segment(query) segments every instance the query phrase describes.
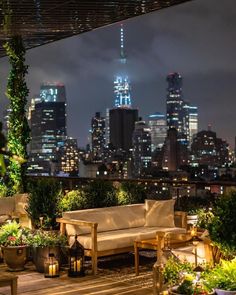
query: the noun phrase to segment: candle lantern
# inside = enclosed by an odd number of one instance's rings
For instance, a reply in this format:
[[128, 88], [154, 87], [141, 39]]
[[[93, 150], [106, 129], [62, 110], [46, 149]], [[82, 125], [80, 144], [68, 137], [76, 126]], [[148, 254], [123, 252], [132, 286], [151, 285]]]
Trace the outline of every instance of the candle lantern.
[[73, 244], [69, 249], [69, 265], [68, 276], [72, 277], [83, 276], [84, 276], [84, 247], [79, 243], [77, 239], [77, 235], [75, 235], [75, 240]]
[[52, 278], [59, 277], [59, 264], [55, 257], [53, 253], [49, 253], [49, 256], [46, 260], [44, 264], [44, 274], [45, 278]]

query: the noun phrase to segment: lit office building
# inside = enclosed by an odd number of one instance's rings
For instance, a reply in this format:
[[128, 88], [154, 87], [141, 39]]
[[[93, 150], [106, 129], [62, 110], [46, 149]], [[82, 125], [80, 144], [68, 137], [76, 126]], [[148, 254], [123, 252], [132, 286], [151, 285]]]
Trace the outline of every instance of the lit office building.
[[195, 106], [189, 106], [189, 139], [190, 145], [192, 144], [194, 136], [198, 133], [198, 108]]
[[64, 142], [63, 148], [62, 146], [59, 151], [59, 155], [60, 171], [62, 171], [62, 172], [70, 175], [71, 176], [78, 176], [79, 166], [79, 161], [77, 139], [71, 138], [67, 138]]
[[194, 106], [191, 106], [189, 102], [183, 100], [182, 89], [182, 76], [178, 73], [172, 73], [167, 76], [168, 87], [167, 90], [168, 91], [166, 103], [167, 105], [167, 124], [168, 128], [174, 128], [178, 131], [177, 139], [180, 143], [186, 145], [190, 148], [191, 143], [193, 138], [193, 135], [197, 133], [198, 129], [198, 108]]
[[225, 167], [228, 165], [229, 161], [229, 147], [228, 143], [220, 138], [217, 138], [216, 133], [210, 130], [205, 130], [198, 132], [194, 138], [191, 147], [192, 154], [194, 158], [194, 161], [199, 165], [206, 165], [211, 168], [220, 167]]
[[94, 117], [92, 118], [91, 123], [91, 143], [92, 151], [94, 159], [101, 159], [102, 157], [105, 145], [105, 130], [106, 132], [105, 126], [106, 120], [103, 116], [102, 118], [100, 112], [96, 112]]
[[149, 168], [151, 167], [151, 162], [152, 158], [151, 153], [151, 137], [150, 128], [146, 125], [144, 121], [139, 121], [135, 123], [135, 128], [133, 134], [133, 159], [134, 169], [133, 173], [135, 177], [137, 177], [144, 176]]
[[65, 87], [63, 84], [51, 83], [52, 84], [47, 83], [42, 85], [40, 91], [40, 99], [35, 100], [31, 106], [30, 115], [31, 141], [30, 148], [30, 157], [28, 165], [28, 172], [34, 174], [39, 174], [44, 175], [55, 174], [55, 163], [57, 163], [57, 152], [60, 147], [63, 146], [63, 143], [66, 138], [66, 104]]
[[176, 129], [175, 128], [171, 128], [167, 131], [167, 135], [163, 149], [162, 169], [164, 170], [171, 171], [176, 171], [182, 166], [188, 165], [189, 164], [188, 155], [188, 149], [186, 145], [181, 143], [178, 139], [178, 133]]
[[151, 115], [149, 115], [148, 120], [149, 120], [148, 123], [150, 129], [151, 139], [151, 144], [152, 152], [153, 152], [157, 149], [161, 149], [164, 144], [167, 133], [167, 128], [165, 115], [157, 112]]
[[187, 136], [185, 128], [186, 128], [186, 124], [184, 124], [188, 121], [185, 119], [186, 115], [186, 112], [184, 108], [184, 104], [185, 104], [182, 97], [182, 78], [180, 74], [178, 73], [172, 73], [167, 76], [168, 87], [167, 90], [168, 91], [166, 103], [167, 105], [167, 115], [166, 117], [168, 129], [175, 128], [177, 131], [178, 141], [179, 141], [184, 144], [187, 144]]

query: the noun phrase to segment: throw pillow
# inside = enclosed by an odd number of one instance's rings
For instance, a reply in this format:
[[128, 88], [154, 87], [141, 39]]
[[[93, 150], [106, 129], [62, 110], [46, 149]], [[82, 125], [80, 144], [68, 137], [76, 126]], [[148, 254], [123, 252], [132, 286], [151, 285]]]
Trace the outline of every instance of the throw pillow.
[[153, 200], [145, 200], [146, 214], [146, 221], [145, 226], [169, 227], [175, 227], [174, 218], [174, 208], [175, 200], [170, 199], [172, 200], [163, 200], [159, 201]]

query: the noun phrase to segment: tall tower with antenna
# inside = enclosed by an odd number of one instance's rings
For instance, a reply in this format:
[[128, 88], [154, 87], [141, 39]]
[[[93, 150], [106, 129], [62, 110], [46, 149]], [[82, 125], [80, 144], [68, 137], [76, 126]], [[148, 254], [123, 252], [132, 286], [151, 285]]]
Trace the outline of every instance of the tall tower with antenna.
[[122, 70], [120, 74], [115, 76], [114, 83], [115, 104], [115, 107], [120, 108], [131, 108], [131, 98], [130, 89], [131, 91], [130, 82], [128, 76], [129, 75], [124, 74], [125, 66], [127, 61], [124, 46], [124, 31], [123, 24], [121, 24], [120, 27], [120, 63], [122, 66]]

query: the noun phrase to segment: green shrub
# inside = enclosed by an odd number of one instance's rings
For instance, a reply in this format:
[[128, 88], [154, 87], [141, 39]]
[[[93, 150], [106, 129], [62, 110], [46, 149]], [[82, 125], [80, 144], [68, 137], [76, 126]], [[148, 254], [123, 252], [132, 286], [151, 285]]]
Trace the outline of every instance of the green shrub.
[[84, 192], [81, 188], [80, 190], [76, 190], [70, 191], [67, 193], [60, 199], [59, 204], [59, 208], [61, 212], [78, 210], [82, 209], [86, 207], [86, 200]]
[[133, 204], [139, 203], [143, 203], [146, 198], [146, 192], [145, 188], [143, 184], [139, 184], [132, 182], [123, 182], [120, 187], [118, 193], [118, 202], [120, 205]]
[[213, 209], [213, 217], [208, 224], [207, 228], [209, 232], [210, 237], [213, 243], [218, 246], [219, 249], [226, 255], [236, 255], [236, 192], [232, 192], [228, 195], [222, 196], [216, 203], [216, 205]]
[[97, 208], [114, 206], [118, 205], [117, 195], [116, 193], [116, 189], [113, 185], [112, 182], [101, 180], [96, 180], [91, 182], [84, 187], [85, 200], [85, 204], [84, 209], [91, 208]]
[[178, 198], [175, 205], [175, 210], [178, 211], [184, 211], [189, 213], [190, 214], [197, 214], [199, 209], [201, 208], [204, 209], [212, 208], [214, 205], [216, 201], [216, 199], [214, 195], [210, 195], [206, 197], [196, 196], [187, 196], [185, 195]]
[[0, 199], [2, 197], [6, 197], [8, 193], [8, 189], [6, 185], [2, 182], [0, 182]]
[[173, 286], [179, 284], [181, 280], [181, 274], [184, 272], [191, 274], [193, 273], [193, 269], [191, 263], [190, 263], [186, 261], [181, 262], [175, 257], [170, 257], [165, 265], [163, 272], [164, 281], [170, 286]]
[[209, 224], [210, 224], [214, 216], [214, 213], [213, 215], [212, 210], [202, 209], [200, 209], [196, 212], [198, 217], [197, 218], [197, 224], [196, 224], [199, 228], [203, 229], [207, 229]]
[[40, 228], [40, 217], [43, 217], [43, 228], [56, 228], [57, 226], [56, 219], [59, 215], [59, 202], [62, 196], [62, 192], [60, 183], [53, 179], [45, 179], [34, 179], [29, 182], [27, 186], [27, 190], [29, 194], [28, 199], [28, 204], [26, 208], [27, 213], [31, 217], [33, 224], [36, 228]]
[[63, 247], [67, 245], [67, 238], [65, 235], [61, 235], [57, 232], [47, 231], [43, 231], [39, 230], [32, 233], [30, 233], [27, 239], [28, 241], [28, 245], [34, 247], [54, 247], [58, 246]]
[[220, 264], [217, 265], [212, 269], [203, 274], [205, 285], [209, 291], [211, 291], [216, 288], [219, 289], [230, 291], [236, 291], [236, 261], [235, 259], [231, 261], [229, 261], [221, 260]]

